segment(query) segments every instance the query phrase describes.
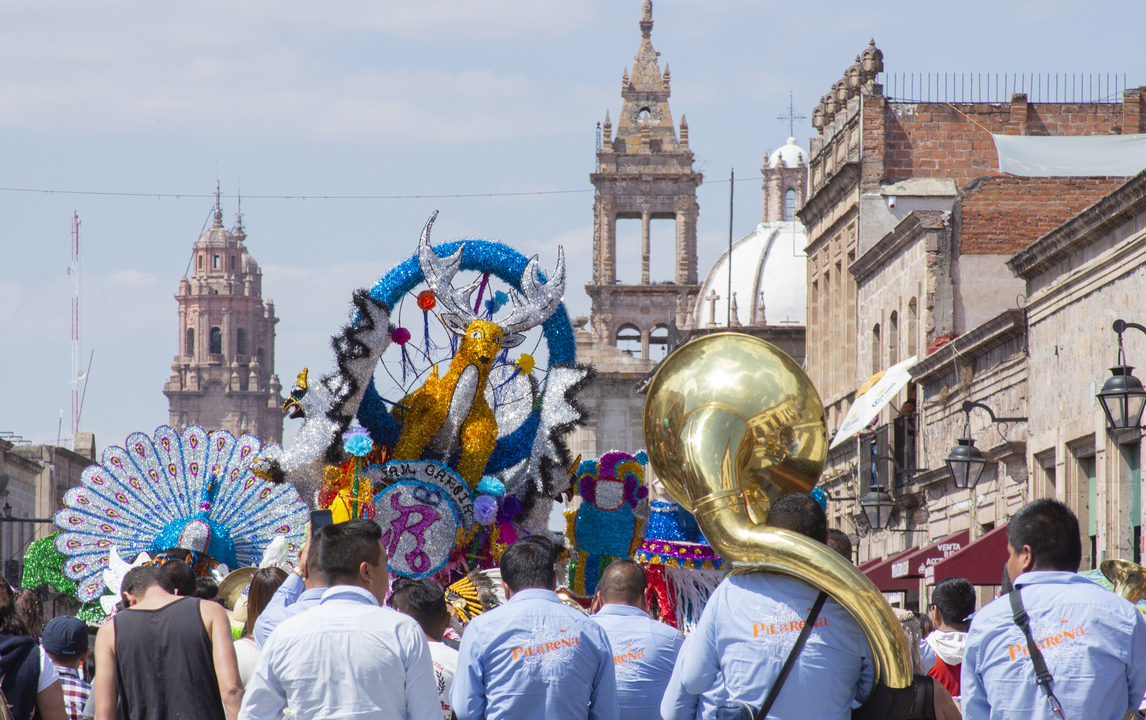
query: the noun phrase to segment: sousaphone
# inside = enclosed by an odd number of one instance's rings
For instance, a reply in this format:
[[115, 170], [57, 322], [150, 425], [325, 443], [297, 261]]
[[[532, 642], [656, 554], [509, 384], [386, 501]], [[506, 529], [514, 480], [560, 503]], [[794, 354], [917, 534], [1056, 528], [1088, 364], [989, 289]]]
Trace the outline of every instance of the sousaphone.
[[644, 410], [644, 433], [651, 465], [674, 500], [693, 513], [710, 544], [739, 571], [775, 572], [789, 575], [828, 593], [856, 619], [872, 648], [877, 682], [893, 690], [910, 687], [912, 680], [911, 653], [900, 622], [876, 586], [852, 564], [824, 544], [765, 524], [770, 506], [781, 494], [810, 491], [818, 480], [826, 458], [828, 445], [822, 402], [811, 381], [789, 356], [765, 341], [740, 333], [719, 333], [702, 337], [679, 348], [662, 363], [649, 387]]

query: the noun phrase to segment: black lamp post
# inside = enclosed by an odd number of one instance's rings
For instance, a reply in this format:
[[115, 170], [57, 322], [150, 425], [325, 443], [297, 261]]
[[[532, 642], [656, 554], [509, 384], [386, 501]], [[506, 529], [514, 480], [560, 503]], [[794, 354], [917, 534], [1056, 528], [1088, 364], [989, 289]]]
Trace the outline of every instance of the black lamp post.
[[971, 410], [977, 408], [985, 410], [995, 424], [1026, 421], [1027, 417], [996, 417], [993, 411], [985, 404], [965, 400], [962, 405], [962, 410], [965, 414], [965, 436], [958, 439], [957, 444], [950, 452], [945, 461], [954, 486], [958, 489], [972, 488], [976, 486], [987, 465], [987, 460], [975, 446], [970, 431], [969, 419]]
[[1128, 328], [1134, 328], [1146, 334], [1146, 327], [1119, 319], [1114, 322], [1113, 329], [1118, 335], [1117, 365], [1111, 368], [1112, 377], [1107, 379], [1097, 397], [1106, 415], [1108, 429], [1114, 431], [1140, 427], [1141, 418], [1146, 401], [1146, 392], [1141, 381], [1132, 374], [1133, 367], [1126, 365], [1123, 346], [1123, 332]]

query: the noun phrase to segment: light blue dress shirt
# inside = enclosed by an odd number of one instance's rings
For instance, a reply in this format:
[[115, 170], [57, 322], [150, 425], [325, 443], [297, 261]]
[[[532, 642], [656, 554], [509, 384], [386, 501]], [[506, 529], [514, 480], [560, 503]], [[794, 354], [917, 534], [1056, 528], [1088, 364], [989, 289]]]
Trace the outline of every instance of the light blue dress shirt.
[[261, 651], [259, 663], [243, 699], [239, 720], [279, 720], [288, 706], [296, 720], [379, 718], [410, 720], [441, 720], [442, 715], [434, 670], [425, 634], [414, 619], [387, 607], [380, 607], [371, 592], [357, 586], [339, 585], [324, 590], [320, 604], [281, 623]]
[[[819, 591], [796, 579], [773, 573], [734, 574], [724, 579], [707, 602], [696, 628], [685, 640], [660, 709], [665, 720], [717, 720], [720, 706], [748, 706], [754, 713], [760, 709], [801, 630]], [[802, 652], [767, 718], [814, 718], [818, 720], [847, 720], [855, 703], [865, 700], [872, 686], [874, 671], [869, 645], [859, 626], [846, 610], [829, 597]]]
[[[1076, 573], [1040, 571], [1024, 573], [1015, 580], [1030, 620], [1031, 631], [1054, 678], [1050, 687], [1063, 706], [1064, 717], [1092, 720], [1120, 720], [1127, 709], [1137, 710], [1146, 689], [1146, 623], [1138, 611], [1127, 601]], [[1009, 598], [1004, 595], [985, 606], [973, 619], [967, 639], [961, 673], [961, 702], [964, 717], [973, 720], [1000, 720], [1004, 718], [1058, 718], [1050, 710], [1044, 691], [1037, 686], [1024, 635], [1014, 623]]]
[[256, 622], [253, 632], [254, 639], [259, 648], [263, 646], [273, 630], [283, 621], [319, 604], [326, 588], [306, 589], [303, 580], [293, 571], [275, 592]]
[[513, 594], [508, 602], [473, 619], [465, 629], [459, 651], [458, 666], [451, 692], [451, 707], [460, 720], [522, 720], [541, 717], [547, 720], [614, 720], [619, 716], [612, 650], [606, 632], [590, 618], [562, 604], [555, 592], [542, 589], [526, 589]]
[[644, 611], [628, 605], [606, 604], [593, 617], [605, 630], [612, 645], [619, 709], [624, 720], [660, 720], [659, 707], [674, 667], [683, 638], [678, 630], [653, 619]]

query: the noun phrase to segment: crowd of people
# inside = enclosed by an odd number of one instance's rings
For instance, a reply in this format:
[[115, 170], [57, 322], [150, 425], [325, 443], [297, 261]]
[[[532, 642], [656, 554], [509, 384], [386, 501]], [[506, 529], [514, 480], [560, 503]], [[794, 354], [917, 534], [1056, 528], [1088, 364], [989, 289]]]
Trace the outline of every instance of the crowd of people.
[[[1009, 522], [1007, 574], [1014, 584], [976, 613], [976, 591], [965, 579], [948, 579], [933, 588], [926, 614], [897, 610], [907, 638], [916, 683], [898, 696], [879, 685], [871, 649], [862, 629], [839, 603], [799, 579], [775, 573], [732, 572], [720, 583], [688, 637], [649, 616], [646, 571], [632, 560], [616, 560], [602, 572], [590, 614], [563, 601], [556, 591], [558, 549], [545, 536], [527, 536], [505, 549], [499, 566], [506, 602], [471, 619], [457, 638], [443, 589], [432, 580], [390, 579], [380, 526], [368, 519], [321, 527], [308, 537], [293, 573], [270, 567], [254, 572], [247, 597], [247, 614], [238, 640], [233, 640], [232, 619], [184, 562], [132, 568], [122, 582], [123, 608], [98, 630], [90, 658], [88, 627], [75, 617], [58, 617], [43, 625], [37, 602], [0, 581], [0, 689], [15, 720], [105, 720], [327, 718], [398, 718], [414, 720], [559, 718], [605, 720], [751, 720], [755, 718], [1040, 718], [1117, 720], [1137, 711], [1146, 691], [1146, 623], [1132, 604], [1076, 573], [1082, 558], [1078, 521], [1065, 504], [1043, 498], [1023, 507]], [[789, 494], [770, 509], [768, 524], [826, 543], [835, 543], [820, 505], [806, 495]]]

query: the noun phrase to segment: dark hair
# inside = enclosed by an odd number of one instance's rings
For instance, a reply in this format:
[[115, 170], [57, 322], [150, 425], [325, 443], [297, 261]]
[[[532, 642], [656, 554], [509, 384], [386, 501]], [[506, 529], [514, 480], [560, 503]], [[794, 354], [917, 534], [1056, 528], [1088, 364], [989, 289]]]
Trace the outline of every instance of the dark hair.
[[170, 579], [172, 592], [177, 591], [180, 596], [187, 597], [195, 597], [196, 587], [196, 574], [189, 564], [181, 560], [169, 559], [161, 566], [162, 572]]
[[927, 614], [916, 611], [911, 611], [919, 623], [921, 631], [921, 637], [926, 638], [930, 633], [934, 631], [934, 626], [930, 618]]
[[959, 629], [966, 627], [968, 616], [974, 613], [976, 601], [974, 587], [966, 578], [952, 577], [942, 581], [935, 586], [932, 592], [931, 603], [938, 608], [944, 624]]
[[546, 538], [534, 535], [518, 540], [505, 550], [501, 559], [501, 577], [512, 592], [533, 588], [553, 590], [555, 586], [554, 564], [555, 550], [552, 542]]
[[605, 570], [597, 584], [597, 589], [601, 594], [604, 602], [614, 602], [632, 605], [640, 602], [643, 594], [648, 586], [647, 578], [643, 566], [630, 559], [619, 559], [612, 562]]
[[554, 542], [545, 535], [536, 534], [534, 535], [529, 535], [522, 539], [523, 542], [534, 544], [546, 549], [550, 554], [555, 564], [560, 550]]
[[771, 505], [766, 522], [770, 526], [787, 530], [800, 534], [821, 543], [826, 543], [828, 529], [826, 515], [822, 507], [811, 496], [801, 493], [789, 493], [781, 497]]
[[1027, 545], [1032, 553], [1032, 570], [1077, 572], [1082, 559], [1082, 552], [1078, 519], [1068, 506], [1061, 502], [1050, 498], [1040, 498], [1029, 503], [1016, 512], [1007, 525], [1007, 540], [1011, 548], [1019, 553]]
[[374, 520], [358, 519], [323, 527], [318, 530], [317, 536], [321, 538], [319, 553], [319, 563], [328, 584], [358, 584], [360, 564], [365, 562], [373, 567], [383, 561], [379, 542], [383, 534], [380, 527]]
[[43, 614], [43, 609], [40, 599], [30, 589], [23, 589], [16, 591], [15, 602], [15, 608], [16, 612], [24, 623], [27, 634], [33, 637], [38, 642], [42, 635], [45, 622]]
[[850, 539], [847, 534], [838, 529], [833, 528], [828, 530], [827, 545], [849, 561], [853, 561], [853, 547]]
[[121, 593], [126, 593], [139, 598], [150, 588], [157, 585], [167, 592], [171, 593], [173, 588], [171, 578], [158, 567], [146, 565], [133, 568], [127, 572], [121, 584]]
[[428, 578], [418, 579], [400, 578], [395, 582], [393, 592], [388, 601], [391, 607], [415, 619], [421, 627], [426, 635], [432, 638], [449, 623], [449, 614], [443, 589]]
[[4, 578], [0, 575], [0, 634], [19, 635], [27, 634], [27, 629], [16, 608], [16, 592]]
[[206, 577], [198, 577], [195, 582], [195, 589], [194, 596], [206, 600], [214, 600], [218, 595], [218, 584], [212, 578]]
[[249, 587], [247, 604], [246, 619], [242, 635], [247, 636], [253, 633], [255, 622], [264, 610], [274, 594], [287, 578], [288, 574], [280, 568], [276, 567], [260, 568], [252, 577]]

